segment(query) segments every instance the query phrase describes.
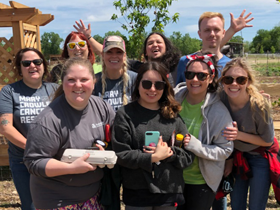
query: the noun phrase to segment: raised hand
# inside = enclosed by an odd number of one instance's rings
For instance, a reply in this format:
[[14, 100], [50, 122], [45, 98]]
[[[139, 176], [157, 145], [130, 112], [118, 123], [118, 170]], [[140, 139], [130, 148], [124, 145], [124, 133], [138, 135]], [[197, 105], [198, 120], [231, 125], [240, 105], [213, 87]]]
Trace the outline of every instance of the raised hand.
[[79, 32], [82, 33], [88, 38], [91, 36], [91, 28], [90, 24], [88, 24], [88, 28], [86, 28], [82, 20], [80, 18], [80, 23], [77, 21], [74, 22], [77, 24], [72, 26]]
[[244, 9], [238, 18], [235, 19], [232, 13], [230, 13], [231, 19], [231, 23], [230, 28], [232, 28], [233, 29], [235, 33], [241, 30], [246, 27], [253, 27], [253, 25], [249, 25], [246, 23], [248, 23], [254, 19], [253, 17], [251, 18], [249, 18], [252, 13], [251, 12], [249, 13], [244, 17], [243, 17], [246, 11], [245, 9]]

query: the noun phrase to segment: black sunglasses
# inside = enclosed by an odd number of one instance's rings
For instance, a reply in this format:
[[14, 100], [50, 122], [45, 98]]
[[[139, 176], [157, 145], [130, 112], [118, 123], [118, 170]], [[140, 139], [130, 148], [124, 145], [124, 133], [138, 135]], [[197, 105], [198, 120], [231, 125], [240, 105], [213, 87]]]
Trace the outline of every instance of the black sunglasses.
[[21, 61], [21, 62], [24, 67], [27, 67], [31, 65], [31, 61], [34, 65], [38, 66], [42, 64], [43, 63], [43, 59], [35, 59], [33, 60], [25, 60]]
[[185, 74], [185, 78], [188, 80], [192, 80], [196, 75], [197, 77], [197, 79], [201, 81], [203, 81], [207, 78], [209, 74], [207, 73], [199, 72], [195, 73], [197, 72], [186, 71]]
[[153, 84], [154, 84], [156, 90], [163, 90], [165, 86], [166, 83], [163, 81], [157, 81], [154, 83], [152, 81], [148, 80], [142, 80], [141, 83], [142, 81], [142, 86], [143, 88], [148, 90], [149, 89], [151, 88]]
[[227, 85], [229, 85], [233, 83], [234, 81], [235, 80], [237, 84], [242, 85], [243, 85], [247, 82], [248, 78], [249, 77], [242, 76], [234, 78], [231, 76], [223, 76], [221, 80], [222, 82], [223, 83]]

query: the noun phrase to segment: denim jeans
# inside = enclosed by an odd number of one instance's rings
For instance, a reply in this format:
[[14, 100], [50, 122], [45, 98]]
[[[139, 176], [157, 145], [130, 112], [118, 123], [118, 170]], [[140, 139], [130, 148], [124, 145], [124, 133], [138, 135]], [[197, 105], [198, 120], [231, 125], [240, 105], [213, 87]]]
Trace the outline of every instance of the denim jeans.
[[247, 180], [242, 180], [240, 175], [235, 175], [235, 183], [233, 191], [231, 194], [231, 204], [232, 210], [246, 210], [248, 190], [249, 188], [249, 210], [265, 210], [268, 198], [269, 190], [271, 182], [270, 181], [269, 168], [269, 164], [268, 160], [259, 155], [252, 155], [244, 152], [244, 157], [246, 158], [252, 172], [253, 177]]
[[23, 159], [21, 158], [16, 158], [10, 157], [9, 160], [10, 168], [12, 173], [13, 181], [15, 185], [17, 191], [19, 195], [21, 202], [21, 209], [24, 210], [35, 210], [31, 196], [30, 189], [30, 175], [26, 167], [23, 162]]
[[212, 210], [227, 210], [227, 197], [225, 196], [218, 200], [215, 199], [212, 205]]

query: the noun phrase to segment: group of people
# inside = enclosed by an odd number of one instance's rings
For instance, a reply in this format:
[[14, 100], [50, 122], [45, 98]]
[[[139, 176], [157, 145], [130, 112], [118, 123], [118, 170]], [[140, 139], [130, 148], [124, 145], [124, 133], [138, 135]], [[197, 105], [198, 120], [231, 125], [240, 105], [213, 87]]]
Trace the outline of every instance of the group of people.
[[[253, 71], [243, 58], [229, 59], [220, 52], [220, 48], [238, 31], [251, 26], [246, 24], [254, 18], [249, 18], [251, 12], [245, 16], [245, 9], [236, 20], [231, 13], [231, 27], [224, 31], [224, 18], [220, 13], [206, 12], [201, 15], [198, 23], [199, 29], [198, 33], [202, 41], [202, 50], [180, 58], [180, 53], [162, 33], [150, 33], [143, 44], [145, 63], [131, 61], [127, 58], [124, 40], [118, 36], [107, 36], [102, 45], [92, 38], [90, 24], [87, 29], [81, 20], [74, 25], [77, 32], [72, 32], [67, 36], [63, 48], [62, 56], [65, 62], [54, 67], [49, 75], [47, 63], [42, 54], [36, 49], [26, 48], [19, 51], [15, 58], [15, 66], [22, 80], [6, 86], [0, 91], [0, 131], [9, 141], [9, 158], [13, 179], [21, 200], [23, 210], [36, 209], [120, 209], [120, 203], [109, 203], [115, 199], [109, 189], [104, 189], [109, 181], [119, 188], [122, 184], [123, 201], [127, 210], [210, 210], [225, 210], [227, 206], [226, 197], [216, 201], [215, 197], [223, 177], [233, 174], [235, 178], [234, 190], [231, 194], [231, 207], [235, 210], [246, 210], [248, 188], [250, 188], [249, 209], [265, 210], [271, 180], [269, 176], [269, 161], [259, 153], [259, 148], [267, 149], [274, 143], [274, 132], [269, 103], [258, 91], [254, 85]], [[118, 158], [114, 171], [102, 169], [87, 162], [88, 153], [71, 163], [60, 162], [63, 153], [67, 148], [86, 149], [96, 145], [99, 150], [105, 150], [95, 140], [106, 140], [109, 144], [107, 148], [114, 150]], [[246, 159], [253, 176], [244, 180], [238, 169], [239, 157]], [[145, 145], [145, 131], [158, 131], [160, 136], [156, 145]], [[95, 59], [94, 53], [102, 57], [102, 72], [95, 74], [92, 66]], [[174, 144], [176, 133], [184, 136], [181, 146]], [[108, 124], [111, 128], [111, 136], [104, 129]], [[46, 79], [53, 82], [43, 82]]]

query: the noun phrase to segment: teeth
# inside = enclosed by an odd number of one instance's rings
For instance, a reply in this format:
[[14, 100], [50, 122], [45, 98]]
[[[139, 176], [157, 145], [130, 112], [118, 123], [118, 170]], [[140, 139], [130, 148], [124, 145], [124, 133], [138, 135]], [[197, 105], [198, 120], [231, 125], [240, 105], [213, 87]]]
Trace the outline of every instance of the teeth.
[[201, 85], [192, 85], [192, 87], [199, 87]]
[[109, 61], [112, 63], [118, 63], [118, 61]]
[[156, 96], [156, 94], [148, 94], [148, 96], [152, 96], [150, 97]]
[[82, 53], [75, 53], [75, 57], [76, 56], [82, 55]]
[[73, 91], [78, 94], [84, 93], [83, 92], [83, 91]]
[[235, 92], [239, 91], [239, 89], [230, 89], [230, 91]]

